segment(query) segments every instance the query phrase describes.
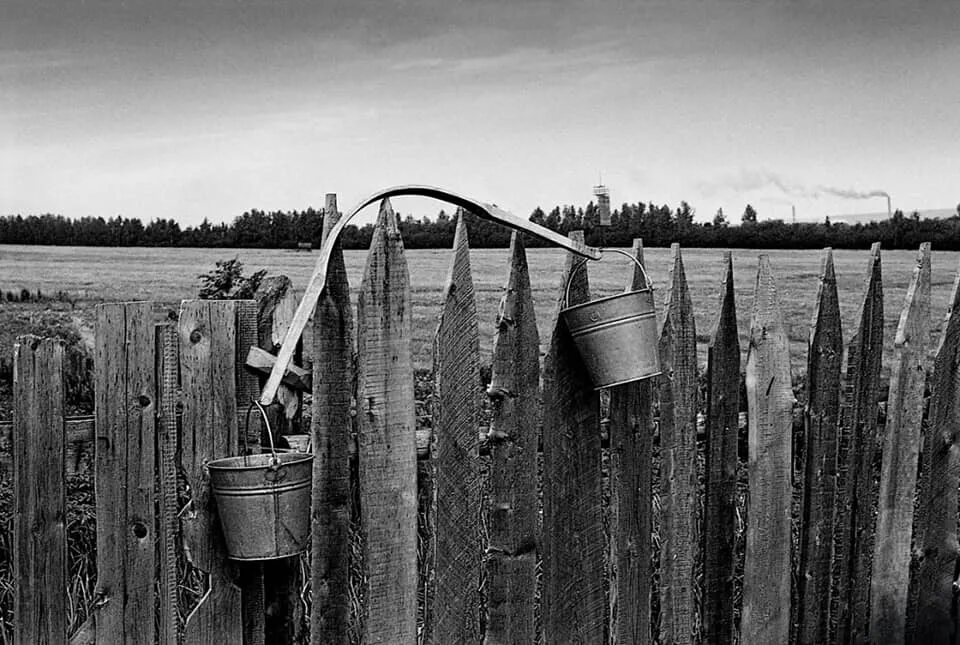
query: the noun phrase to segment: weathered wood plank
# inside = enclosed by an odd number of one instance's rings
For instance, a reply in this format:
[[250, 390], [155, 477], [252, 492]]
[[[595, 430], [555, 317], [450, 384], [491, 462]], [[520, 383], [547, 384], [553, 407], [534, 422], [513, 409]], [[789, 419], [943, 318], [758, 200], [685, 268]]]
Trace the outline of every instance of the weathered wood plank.
[[916, 545], [922, 555], [917, 578], [917, 612], [914, 642], [923, 644], [934, 643], [956, 643], [958, 634], [954, 605], [955, 600], [954, 583], [958, 560], [958, 540], [956, 514], [960, 484], [960, 376], [960, 266], [958, 269], [936, 354], [930, 386], [930, 408], [923, 446], [924, 464], [917, 525], [923, 539]]
[[698, 542], [696, 533], [698, 509], [697, 494], [696, 434], [697, 390], [696, 333], [692, 305], [688, 289], [679, 244], [672, 244], [671, 284], [659, 344], [662, 374], [659, 378], [661, 449], [662, 461], [661, 500], [662, 507], [661, 606], [661, 640], [670, 643], [693, 643], [697, 637], [696, 583], [694, 573]]
[[158, 606], [159, 613], [158, 638], [160, 645], [177, 645], [180, 628], [178, 605], [177, 541], [179, 526], [177, 500], [177, 471], [176, 456], [178, 441], [177, 403], [179, 395], [179, 341], [175, 323], [156, 325], [157, 371], [158, 395], [157, 408], [158, 412], [156, 429], [158, 518], [157, 552], [159, 581]]
[[14, 344], [13, 373], [14, 432], [13, 439], [13, 579], [13, 642], [21, 645], [65, 643], [66, 639], [67, 538], [66, 533], [66, 495], [64, 477], [64, 391], [63, 374], [64, 344], [56, 339], [42, 339], [32, 336], [20, 336]]
[[[315, 645], [347, 642], [350, 607], [349, 591], [350, 453], [353, 446], [351, 406], [354, 383], [353, 354], [353, 321], [348, 282], [340, 242], [332, 248], [325, 289], [314, 312], [313, 357], [312, 440], [314, 451], [311, 580], [311, 642]], [[328, 194], [324, 218], [324, 240], [340, 216], [334, 194]]]
[[708, 643], [722, 645], [733, 642], [733, 584], [735, 561], [734, 549], [737, 484], [739, 398], [740, 392], [740, 348], [736, 315], [733, 276], [732, 253], [724, 252], [724, 265], [720, 291], [720, 305], [711, 335], [707, 358], [706, 423], [707, 438], [704, 522], [703, 526], [704, 592], [703, 640]]
[[[652, 492], [653, 383], [648, 379], [610, 388], [609, 412], [611, 513], [610, 563], [612, 568], [610, 637], [613, 643], [645, 645], [651, 642], [650, 612], [652, 568], [651, 552]], [[639, 267], [634, 266], [626, 285], [627, 292], [648, 287]], [[633, 255], [643, 264], [643, 241], [636, 238], [633, 242]]]
[[496, 322], [491, 380], [488, 390], [493, 409], [488, 439], [490, 446], [490, 465], [488, 506], [487, 613], [485, 645], [527, 644], [536, 642], [535, 607], [537, 546], [538, 538], [537, 451], [541, 417], [540, 390], [539, 340], [527, 261], [522, 236], [515, 232], [511, 238], [509, 275]]
[[395, 215], [388, 200], [383, 201], [374, 234], [358, 301], [358, 402], [359, 434], [358, 457], [361, 493], [361, 518], [364, 535], [364, 556], [367, 577], [363, 640], [370, 645], [413, 643], [416, 638], [417, 594], [417, 500], [415, 419], [411, 350], [411, 328], [409, 275]]
[[791, 456], [792, 408], [793, 398], [786, 330], [775, 282], [768, 256], [760, 255], [751, 322], [750, 340], [746, 366], [746, 384], [749, 416], [748, 427], [749, 460], [748, 471], [750, 493], [747, 526], [741, 638], [743, 643], [785, 643], [789, 640], [791, 611], [791, 485], [792, 473]]
[[906, 640], [907, 595], [910, 573], [911, 545], [915, 492], [924, 401], [925, 371], [923, 364], [929, 341], [930, 285], [930, 243], [923, 243], [920, 248], [897, 329], [883, 442], [876, 535], [871, 583], [870, 638], [881, 638], [892, 645]]
[[[599, 426], [599, 397], [588, 377], [582, 360], [559, 312], [567, 279], [576, 264], [573, 256], [568, 254], [559, 293], [557, 314], [543, 376], [544, 421], [543, 427], [543, 558], [542, 623], [545, 643], [604, 643], [608, 625], [604, 581], [604, 553], [606, 549], [601, 516], [601, 452]], [[586, 266], [576, 271], [571, 283], [569, 304], [576, 304], [590, 299]], [[582, 230], [570, 233], [575, 244], [583, 241]]]
[[186, 619], [183, 637], [184, 645], [199, 645], [212, 642], [240, 642], [243, 636], [241, 591], [237, 584], [236, 568], [227, 560], [221, 528], [217, 520], [205, 461], [237, 454], [239, 442], [236, 403], [236, 301], [183, 301], [178, 326], [183, 397], [181, 444], [181, 461], [192, 495], [189, 507], [181, 516], [184, 546], [188, 556], [195, 566], [209, 574], [209, 591]]
[[425, 630], [427, 643], [477, 643], [480, 637], [478, 616], [481, 554], [479, 520], [479, 504], [480, 498], [478, 448], [480, 361], [478, 320], [471, 272], [467, 229], [462, 210], [457, 220], [450, 271], [446, 282], [444, 302], [435, 338], [434, 363], [435, 392], [433, 446], [431, 451], [433, 492], [432, 509], [433, 542], [432, 573], [432, 595], [428, 600]]
[[820, 278], [808, 345], [805, 422], [804, 479], [798, 590], [799, 627], [796, 642], [802, 644], [826, 643], [829, 638], [832, 547], [837, 468], [837, 424], [839, 416], [839, 389], [843, 347], [838, 296], [831, 248], [823, 252]]
[[95, 404], [97, 420], [96, 476], [98, 555], [96, 638], [98, 643], [132, 643], [153, 642], [155, 635], [154, 604], [156, 600], [155, 577], [156, 558], [155, 509], [156, 354], [156, 340], [151, 303], [121, 303], [98, 306]]
[[837, 629], [833, 641], [842, 644], [864, 642], [868, 630], [869, 596], [875, 525], [876, 481], [874, 464], [877, 447], [877, 409], [880, 393], [880, 379], [883, 337], [883, 300], [880, 243], [874, 243], [871, 248], [864, 279], [864, 291], [857, 323], [846, 350], [845, 367], [842, 380], [844, 394], [841, 404], [839, 471], [835, 551], [834, 560], [837, 580], [835, 612]]

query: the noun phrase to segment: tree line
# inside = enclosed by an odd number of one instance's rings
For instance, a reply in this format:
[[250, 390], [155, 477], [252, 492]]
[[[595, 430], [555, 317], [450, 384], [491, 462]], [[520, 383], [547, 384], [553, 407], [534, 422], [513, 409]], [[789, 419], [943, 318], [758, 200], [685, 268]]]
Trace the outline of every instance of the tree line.
[[[831, 223], [828, 217], [820, 223], [787, 223], [780, 219], [758, 220], [758, 211], [748, 204], [737, 224], [731, 224], [721, 209], [707, 222], [694, 222], [695, 209], [683, 200], [678, 208], [641, 202], [624, 204], [611, 212], [610, 225], [601, 226], [599, 209], [592, 201], [584, 207], [556, 206], [547, 212], [536, 207], [529, 220], [565, 235], [572, 230], [584, 230], [588, 245], [629, 247], [633, 238], [642, 238], [648, 247], [665, 246], [675, 241], [689, 247], [769, 248], [865, 248], [879, 240], [886, 249], [913, 248], [927, 240], [940, 250], [960, 250], [960, 204], [955, 215], [944, 219], [925, 219], [915, 212], [908, 216], [898, 210], [888, 219], [855, 224]], [[140, 219], [117, 216], [113, 218], [89, 217], [70, 219], [57, 214], [0, 216], [0, 243], [101, 246], [157, 246], [227, 248], [295, 248], [304, 244], [320, 246], [324, 211], [310, 208], [298, 212], [249, 210], [228, 223], [211, 224], [206, 218], [200, 225], [183, 228], [173, 219], [158, 218], [145, 224]], [[435, 218], [397, 215], [406, 248], [449, 248], [452, 244], [457, 214], [441, 210]], [[466, 212], [471, 247], [497, 248], [509, 245], [510, 229]], [[366, 249], [369, 245], [374, 225], [346, 226], [340, 238], [345, 249]], [[529, 246], [547, 245], [537, 240], [529, 240]]]

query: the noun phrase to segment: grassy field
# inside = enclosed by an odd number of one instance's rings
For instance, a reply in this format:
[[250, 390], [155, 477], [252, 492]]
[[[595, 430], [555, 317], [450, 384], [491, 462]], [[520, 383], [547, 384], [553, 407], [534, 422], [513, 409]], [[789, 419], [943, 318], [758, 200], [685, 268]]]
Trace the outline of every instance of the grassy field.
[[[197, 295], [197, 276], [212, 269], [216, 260], [238, 256], [248, 272], [265, 268], [272, 274], [287, 274], [301, 290], [310, 276], [317, 254], [275, 250], [57, 247], [0, 245], [0, 290], [38, 289], [46, 295], [65, 290], [77, 303], [71, 316], [89, 326], [92, 317], [90, 309], [95, 302], [126, 300], [153, 300], [171, 303]], [[790, 329], [792, 367], [795, 373], [804, 372], [806, 339], [816, 293], [820, 259], [818, 251], [767, 250], [778, 282], [785, 319]], [[414, 315], [414, 359], [417, 366], [429, 367], [432, 338], [451, 254], [444, 250], [408, 250]], [[701, 364], [705, 361], [705, 348], [716, 311], [722, 252], [714, 249], [688, 249], [683, 252], [685, 269], [695, 309]], [[489, 356], [495, 318], [507, 270], [507, 249], [480, 249], [471, 252], [480, 321], [482, 350]], [[555, 311], [564, 252], [558, 250], [530, 249], [528, 253], [542, 345], [546, 344]], [[913, 251], [885, 251], [883, 262], [887, 356], [917, 253]], [[845, 339], [849, 337], [859, 307], [867, 251], [836, 251], [835, 259]], [[745, 351], [758, 253], [751, 250], [733, 250], [741, 344]], [[934, 251], [931, 334], [938, 335], [960, 253]], [[607, 260], [589, 265], [593, 295], [608, 295], [622, 288], [631, 269], [626, 259], [612, 254]], [[671, 260], [669, 248], [647, 249], [646, 262], [657, 291], [659, 314], [667, 291]], [[356, 289], [361, 280], [366, 252], [349, 250], [345, 255], [351, 285]], [[9, 317], [20, 305], [0, 303], [0, 316], [7, 315], [7, 339], [11, 333]]]

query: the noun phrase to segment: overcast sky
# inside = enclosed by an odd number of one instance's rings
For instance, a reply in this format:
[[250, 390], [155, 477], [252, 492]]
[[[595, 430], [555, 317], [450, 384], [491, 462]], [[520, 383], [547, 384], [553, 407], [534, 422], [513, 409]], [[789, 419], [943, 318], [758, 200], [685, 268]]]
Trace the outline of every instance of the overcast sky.
[[[3, 0], [0, 10], [0, 213], [172, 217], [185, 224], [227, 220], [250, 208], [289, 209], [322, 206], [324, 193], [337, 192], [344, 210], [372, 191], [398, 183], [434, 183], [526, 215], [537, 205], [586, 204], [601, 172], [614, 201], [691, 202], [704, 220], [722, 206], [735, 222], [749, 201], [763, 217], [789, 218], [792, 203], [800, 219], [822, 220], [824, 214], [886, 210], [884, 199], [849, 200], [830, 193], [889, 191], [896, 209], [953, 207], [960, 199], [960, 1], [895, 2], [871, 0], [597, 2], [492, 0], [312, 1]], [[423, 208], [413, 202], [398, 202], [399, 211]]]

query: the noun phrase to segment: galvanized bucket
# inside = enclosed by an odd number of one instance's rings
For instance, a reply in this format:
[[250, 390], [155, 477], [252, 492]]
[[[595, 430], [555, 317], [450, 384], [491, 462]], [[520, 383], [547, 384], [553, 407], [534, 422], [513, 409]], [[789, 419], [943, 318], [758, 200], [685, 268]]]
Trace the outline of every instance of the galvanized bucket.
[[616, 249], [603, 249], [627, 256], [639, 265], [646, 287], [572, 306], [567, 306], [573, 277], [586, 261], [579, 262], [571, 271], [566, 285], [561, 313], [595, 388], [600, 389], [656, 376], [661, 373], [658, 350], [658, 338], [652, 285], [641, 263], [630, 253]]
[[236, 560], [269, 560], [289, 557], [306, 551], [310, 544], [311, 481], [313, 463], [313, 454], [282, 451], [274, 449], [272, 433], [263, 408], [256, 404], [264, 418], [270, 443], [270, 452], [219, 459], [208, 463], [212, 491], [215, 498], [229, 558]]

